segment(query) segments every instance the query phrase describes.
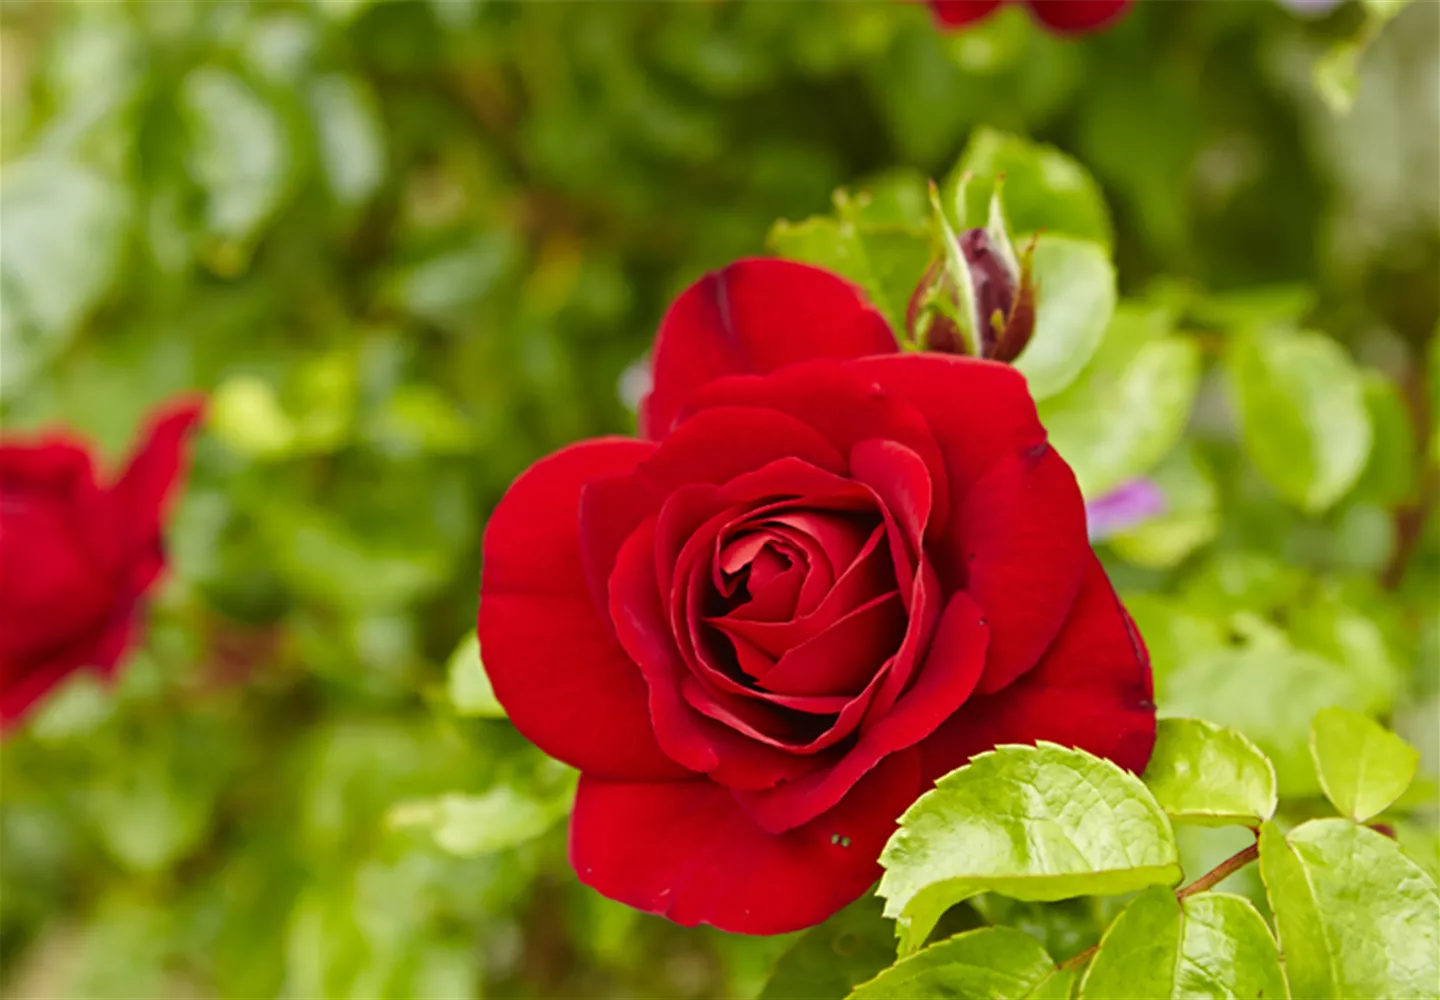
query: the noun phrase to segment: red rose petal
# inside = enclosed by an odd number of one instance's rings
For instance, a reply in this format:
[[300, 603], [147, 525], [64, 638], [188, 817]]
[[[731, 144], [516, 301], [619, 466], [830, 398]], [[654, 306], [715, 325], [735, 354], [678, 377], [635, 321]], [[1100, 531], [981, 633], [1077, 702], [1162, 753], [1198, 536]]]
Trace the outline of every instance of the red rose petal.
[[1097, 557], [1088, 558], [1084, 583], [1063, 629], [1037, 666], [1016, 683], [993, 695], [972, 698], [923, 744], [927, 785], [967, 762], [974, 755], [1000, 744], [1033, 744], [1042, 739], [1105, 757], [1138, 774], [1144, 770], [1153, 748], [1156, 720], [1150, 665], [1144, 645], [1109, 582]]
[[693, 392], [714, 379], [736, 374], [764, 374], [797, 362], [821, 358], [847, 358], [896, 352], [898, 346], [883, 316], [868, 303], [858, 287], [825, 270], [794, 262], [749, 258], [704, 276], [676, 299], [660, 325], [653, 356], [654, 389], [641, 405], [641, 426], [646, 438], [665, 439], [682, 406]]
[[931, 529], [938, 537], [950, 509], [949, 492], [942, 455], [925, 419], [915, 407], [852, 368], [848, 362], [822, 360], [797, 364], [765, 377], [745, 376], [717, 380], [696, 391], [681, 416], [720, 406], [740, 406], [769, 409], [790, 415], [821, 432], [843, 455], [851, 456], [857, 443], [871, 439], [889, 440], [917, 455], [925, 463], [927, 475], [926, 505], [934, 512]]
[[1091, 553], [1086, 535], [1084, 504], [1072, 471], [1052, 448], [1045, 446], [1003, 460], [978, 482], [967, 497], [956, 522], [955, 544], [968, 571], [967, 591], [982, 607], [991, 635], [988, 661], [977, 690], [984, 695], [1002, 688], [1033, 667], [1061, 629], [1080, 588]]
[[891, 709], [863, 732], [848, 753], [833, 766], [763, 791], [738, 791], [735, 796], [752, 818], [768, 831], [781, 832], [803, 824], [832, 807], [881, 761], [925, 739], [958, 710], [972, 691], [984, 665], [987, 634], [977, 606], [964, 594], [954, 596], [944, 610], [915, 684], [898, 699]]
[[[858, 359], [846, 365], [909, 402], [924, 416], [943, 457], [951, 505], [959, 505], [973, 486], [995, 463], [1008, 456], [1043, 443], [1046, 438], [1023, 376], [1010, 365], [950, 355], [912, 353], [890, 357]], [[963, 582], [963, 568], [941, 564], [937, 568], [948, 589], [959, 589]]]
[[856, 443], [849, 456], [853, 477], [871, 488], [879, 498], [883, 509], [893, 514], [904, 531], [910, 546], [908, 562], [912, 562], [918, 557], [931, 515], [931, 479], [925, 462], [913, 451], [894, 441], [871, 439]]
[[937, 21], [947, 27], [960, 27], [986, 18], [1004, 4], [1005, 0], [927, 0]]
[[639, 475], [666, 492], [686, 483], [723, 484], [743, 474], [753, 472], [781, 459], [795, 459], [836, 474], [845, 471], [844, 456], [819, 432], [799, 420], [768, 410], [738, 407], [718, 407], [701, 412], [678, 425], [639, 469]]
[[655, 741], [650, 720], [647, 689], [641, 673], [616, 640], [608, 617], [593, 605], [581, 561], [578, 522], [579, 495], [587, 483], [634, 467], [653, 451], [654, 445], [618, 437], [581, 442], [539, 461], [516, 481], [493, 512], [486, 529], [478, 627], [483, 661], [497, 697], [518, 729], [551, 756], [601, 777], [655, 781], [684, 775], [686, 770], [665, 755]]
[[582, 775], [570, 829], [570, 860], [581, 881], [610, 898], [687, 926], [705, 923], [734, 933], [777, 934], [818, 924], [864, 893], [881, 873], [876, 861], [900, 814], [918, 794], [918, 769], [912, 753], [893, 756], [857, 785], [850, 796], [829, 813], [800, 828], [778, 836], [766, 833], [750, 820], [726, 790], [706, 781], [631, 784], [613, 783]]
[[857, 558], [811, 612], [787, 619], [773, 615], [766, 617], [759, 613], [765, 609], [756, 600], [740, 606], [733, 612], [720, 618], [706, 619], [730, 635], [753, 643], [772, 657], [777, 657], [834, 624], [841, 616], [851, 612], [868, 598], [894, 590], [896, 583], [887, 552], [880, 544], [885, 535], [884, 528], [876, 528]]
[[1119, 18], [1130, 5], [1133, 0], [1026, 0], [1027, 5], [1036, 18], [1053, 32], [1062, 34], [1081, 33], [1100, 29]]
[[[638, 666], [648, 686], [650, 713], [656, 738], [667, 754], [692, 770], [710, 775], [714, 781], [737, 787], [765, 787], [807, 771], [814, 765], [809, 761], [759, 743], [695, 711], [682, 697], [682, 681], [692, 676], [680, 652], [663, 603], [655, 573], [656, 521], [648, 519], [622, 546], [610, 584], [610, 612], [619, 641]], [[611, 733], [617, 727], [613, 719], [605, 719], [604, 728]]]
[[168, 501], [184, 472], [186, 444], [203, 415], [204, 401], [199, 397], [185, 397], [166, 406], [153, 417], [112, 493], [119, 516], [116, 527], [124, 534], [126, 550], [136, 562], [132, 566], [132, 584], [138, 593], [151, 583], [163, 568], [163, 553], [160, 546], [160, 533]]
[[867, 603], [842, 617], [830, 627], [790, 649], [778, 658], [774, 668], [758, 680], [764, 689], [781, 694], [812, 696], [856, 694], [862, 690], [884, 662], [896, 651], [905, 634], [907, 621], [898, 593], [892, 592]]

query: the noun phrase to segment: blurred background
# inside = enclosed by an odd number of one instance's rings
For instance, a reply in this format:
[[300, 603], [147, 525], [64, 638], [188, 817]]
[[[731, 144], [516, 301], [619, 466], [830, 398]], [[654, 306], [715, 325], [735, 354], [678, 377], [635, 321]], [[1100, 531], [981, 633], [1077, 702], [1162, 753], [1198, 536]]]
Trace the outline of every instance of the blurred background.
[[[926, 177], [944, 178], [982, 127], [1052, 143], [1097, 180], [1123, 301], [1164, 304], [1167, 329], [1200, 359], [1178, 401], [1141, 379], [1125, 410], [1077, 436], [1104, 443], [1160, 406], [1178, 414], [1173, 437], [1128, 463], [1166, 488], [1168, 512], [1102, 550], [1152, 646], [1163, 707], [1241, 725], [1278, 758], [1297, 753], [1285, 703], [1332, 674], [1373, 714], [1394, 721], [1436, 766], [1438, 527], [1417, 514], [1434, 495], [1435, 334], [1440, 306], [1440, 4], [1412, 2], [1382, 26], [1373, 3], [1143, 2], [1112, 30], [1076, 43], [1047, 37], [1016, 7], [965, 33], [939, 34], [922, 5], [898, 2], [505, 3], [498, 0], [115, 0], [5, 0], [0, 7], [0, 409], [7, 430], [67, 424], [119, 461], [148, 408], [189, 387], [211, 393], [211, 415], [168, 537], [173, 569], [150, 607], [150, 629], [112, 689], [82, 676], [67, 686], [0, 752], [0, 994], [8, 998], [755, 997], [792, 938], [744, 939], [637, 915], [579, 886], [564, 860], [570, 775], [529, 748], [489, 701], [471, 641], [485, 515], [523, 467], [566, 441], [634, 428], [625, 393], [668, 301], [704, 270], [766, 249], [772, 223], [831, 212], [835, 188], [915, 195]], [[1363, 472], [1325, 504], [1294, 504], [1285, 476], [1236, 429], [1229, 338], [1274, 325], [1323, 333], [1365, 387]], [[1401, 840], [1435, 867], [1434, 828], [1418, 813]], [[1324, 375], [1300, 388], [1312, 429], [1329, 403]], [[1317, 789], [1292, 781], [1296, 811]], [[1229, 844], [1192, 845], [1221, 858]]]

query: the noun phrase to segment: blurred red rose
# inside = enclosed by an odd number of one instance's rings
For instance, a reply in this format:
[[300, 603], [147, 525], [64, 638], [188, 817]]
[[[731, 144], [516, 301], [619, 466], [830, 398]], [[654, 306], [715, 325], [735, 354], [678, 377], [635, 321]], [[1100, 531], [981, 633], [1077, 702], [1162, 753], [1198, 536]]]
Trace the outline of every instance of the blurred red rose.
[[1118, 18], [1131, 4], [1133, 0], [927, 0], [937, 19], [945, 27], [959, 27], [984, 19], [1006, 3], [1023, 3], [1034, 17], [1052, 32], [1062, 34], [1083, 33], [1103, 28]]
[[184, 445], [201, 412], [200, 402], [189, 398], [171, 404], [157, 414], [117, 482], [104, 489], [96, 481], [90, 450], [82, 443], [54, 433], [31, 442], [0, 441], [0, 726], [9, 727], [74, 670], [89, 667], [111, 676], [134, 636], [137, 605], [165, 567], [161, 533], [166, 500], [182, 473]]
[[735, 932], [778, 933], [816, 924], [864, 892], [879, 874], [877, 858], [901, 811], [939, 777], [998, 743], [1049, 741], [1085, 748], [1138, 772], [1151, 754], [1155, 725], [1148, 655], [1087, 541], [1083, 502], [1070, 469], [1048, 445], [1022, 375], [1004, 364], [951, 355], [899, 353], [891, 330], [855, 287], [825, 271], [790, 262], [748, 259], [702, 279], [678, 299], [663, 321], [654, 352], [654, 388], [641, 409], [645, 440], [614, 437], [581, 442], [538, 462], [512, 485], [487, 524], [478, 626], [485, 667], [514, 724], [545, 751], [583, 771], [571, 825], [570, 858], [582, 881], [614, 899], [688, 925], [707, 923]]

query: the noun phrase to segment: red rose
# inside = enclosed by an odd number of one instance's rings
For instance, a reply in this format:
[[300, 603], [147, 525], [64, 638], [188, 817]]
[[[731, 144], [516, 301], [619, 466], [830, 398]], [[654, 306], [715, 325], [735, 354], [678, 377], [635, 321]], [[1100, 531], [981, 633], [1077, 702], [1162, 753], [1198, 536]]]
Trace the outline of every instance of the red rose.
[[1103, 28], [1118, 18], [1133, 0], [927, 0], [937, 19], [945, 27], [960, 27], [983, 19], [1008, 2], [1023, 2], [1033, 16], [1052, 32], [1060, 34], [1083, 33]]
[[879, 874], [877, 858], [901, 811], [939, 777], [996, 744], [1049, 740], [1102, 754], [1138, 772], [1151, 754], [1155, 723], [1148, 658], [1088, 543], [1082, 499], [1070, 469], [1048, 445], [1022, 375], [1002, 364], [951, 355], [899, 353], [892, 332], [854, 286], [822, 270], [783, 261], [749, 259], [705, 277], [677, 299], [660, 328], [654, 356], [654, 388], [641, 410], [646, 440], [608, 438], [581, 442], [538, 462], [516, 481], [487, 524], [478, 627], [486, 669], [515, 726], [546, 751], [583, 771], [572, 821], [570, 855], [581, 880], [612, 898], [677, 921], [751, 933], [779, 933], [818, 923], [861, 894]]
[[117, 482], [103, 490], [97, 483], [87, 446], [54, 433], [32, 443], [0, 442], [0, 726], [8, 727], [71, 672], [89, 666], [111, 675], [133, 638], [137, 604], [165, 567], [161, 531], [165, 501], [182, 470], [183, 446], [201, 411], [199, 403], [189, 399], [170, 405], [153, 420], [145, 438]]

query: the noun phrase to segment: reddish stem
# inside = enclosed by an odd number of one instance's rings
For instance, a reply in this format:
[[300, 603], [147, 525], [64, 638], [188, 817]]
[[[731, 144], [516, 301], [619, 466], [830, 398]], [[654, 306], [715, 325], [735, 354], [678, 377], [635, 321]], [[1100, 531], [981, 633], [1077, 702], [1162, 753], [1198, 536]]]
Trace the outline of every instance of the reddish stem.
[[[1177, 900], [1182, 900], [1192, 895], [1207, 891], [1234, 873], [1257, 859], [1259, 850], [1257, 841], [1224, 861], [1189, 885], [1176, 891]], [[1083, 967], [1093, 957], [1099, 947], [1098, 943], [1058, 965], [1061, 970]]]

